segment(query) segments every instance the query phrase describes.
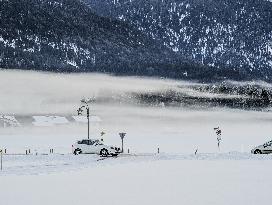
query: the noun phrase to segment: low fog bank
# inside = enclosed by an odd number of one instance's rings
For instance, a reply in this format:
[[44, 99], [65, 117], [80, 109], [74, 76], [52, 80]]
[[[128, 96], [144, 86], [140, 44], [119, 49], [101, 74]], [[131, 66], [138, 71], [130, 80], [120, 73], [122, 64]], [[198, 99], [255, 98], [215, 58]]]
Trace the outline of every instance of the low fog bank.
[[110, 98], [113, 102], [114, 99], [123, 98], [129, 101], [134, 99], [129, 99], [128, 93], [137, 92], [150, 92], [161, 91], [175, 88], [183, 83], [169, 80], [162, 80], [126, 77], [117, 77], [99, 74], [59, 74], [43, 73], [27, 71], [12, 71], [2, 70], [0, 73], [0, 84], [1, 88], [0, 95], [0, 113], [5, 114], [15, 114], [19, 115], [36, 114], [46, 114], [50, 113], [61, 114], [69, 114], [75, 110], [79, 106], [82, 99], [94, 99], [100, 103], [107, 102]]
[[110, 105], [133, 106], [144, 107], [149, 106], [162, 108], [167, 107], [175, 107], [181, 109], [202, 110], [211, 109], [215, 107], [224, 108], [238, 108], [260, 110], [269, 108], [271, 99], [270, 93], [271, 85], [263, 82], [245, 82], [241, 83], [228, 81], [216, 84], [201, 84], [190, 82], [161, 79], [157, 79], [130, 77], [118, 77], [107, 75], [90, 73], [78, 74], [60, 74], [44, 73], [29, 71], [7, 70], [0, 70], [0, 84], [1, 88], [0, 95], [0, 113], [5, 114], [27, 115], [40, 114], [73, 114], [81, 103], [81, 100], [92, 101], [92, 106], [101, 105], [112, 106]]

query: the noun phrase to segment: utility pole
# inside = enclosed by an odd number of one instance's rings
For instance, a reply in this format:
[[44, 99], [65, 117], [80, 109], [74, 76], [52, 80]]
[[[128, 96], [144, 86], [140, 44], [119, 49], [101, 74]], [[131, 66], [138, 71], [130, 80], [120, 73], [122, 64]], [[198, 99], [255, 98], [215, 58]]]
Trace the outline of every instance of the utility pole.
[[123, 140], [126, 134], [127, 133], [119, 133], [121, 139], [122, 145], [121, 153], [122, 152], [123, 154], [124, 150], [123, 145]]
[[89, 134], [90, 126], [90, 122], [89, 118], [90, 112], [89, 107], [87, 103], [88, 102], [84, 102], [87, 104], [82, 106], [77, 110], [78, 114], [78, 115], [82, 115], [82, 114], [84, 110], [82, 109], [85, 109], [87, 114], [88, 126], [88, 132], [87, 135], [89, 140]]

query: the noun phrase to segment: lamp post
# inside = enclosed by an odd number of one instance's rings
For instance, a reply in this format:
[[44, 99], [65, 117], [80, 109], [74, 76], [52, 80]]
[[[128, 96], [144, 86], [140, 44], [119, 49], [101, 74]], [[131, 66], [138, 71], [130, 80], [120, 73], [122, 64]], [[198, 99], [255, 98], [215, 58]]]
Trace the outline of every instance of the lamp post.
[[78, 115], [82, 115], [82, 114], [84, 110], [82, 109], [85, 109], [87, 114], [88, 126], [88, 140], [89, 138], [89, 131], [90, 127], [89, 122], [89, 107], [87, 103], [85, 103], [87, 104], [82, 106], [77, 110], [78, 114]]
[[119, 133], [121, 140], [122, 144], [122, 148], [121, 152], [123, 153], [124, 152], [123, 145], [123, 140], [126, 134], [127, 133]]

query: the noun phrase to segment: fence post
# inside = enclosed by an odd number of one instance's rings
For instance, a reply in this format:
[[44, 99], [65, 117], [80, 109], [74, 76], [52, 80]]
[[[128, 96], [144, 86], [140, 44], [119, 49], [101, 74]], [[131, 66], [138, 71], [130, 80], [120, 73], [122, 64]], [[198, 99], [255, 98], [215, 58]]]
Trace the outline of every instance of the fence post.
[[159, 155], [160, 151], [160, 148], [158, 147], [157, 152]]
[[128, 153], [129, 155], [130, 151], [128, 148]]

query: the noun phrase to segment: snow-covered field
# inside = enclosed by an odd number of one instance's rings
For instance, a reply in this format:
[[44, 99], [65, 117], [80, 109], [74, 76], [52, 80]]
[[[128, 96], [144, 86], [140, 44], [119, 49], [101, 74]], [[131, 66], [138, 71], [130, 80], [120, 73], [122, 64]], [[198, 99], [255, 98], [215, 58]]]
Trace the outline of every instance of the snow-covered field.
[[224, 154], [176, 155], [161, 154], [157, 155], [124, 156], [97, 161], [99, 156], [74, 156], [70, 155], [60, 156], [55, 155], [47, 156], [21, 156], [14, 157], [6, 156], [6, 169], [0, 178], [0, 204], [38, 204], [42, 205], [53, 204], [80, 204], [84, 203], [97, 204], [174, 204], [254, 204], [269, 204], [271, 191], [271, 156], [253, 157], [249, 154], [235, 153], [226, 153]]
[[[33, 126], [24, 126], [0, 128], [0, 148], [7, 149], [8, 155], [3, 155], [3, 169], [0, 173], [0, 205], [75, 204], [184, 204], [249, 204], [270, 203], [270, 188], [272, 184], [271, 170], [272, 166], [272, 159], [270, 155], [260, 156], [250, 155], [250, 149], [271, 139], [272, 127], [272, 117], [271, 112], [260, 112], [222, 109], [188, 109], [159, 106], [148, 107], [131, 103], [132, 99], [128, 98], [127, 93], [168, 89], [173, 89], [187, 82], [179, 82], [167, 80], [143, 79], [118, 77], [90, 74], [65, 75], [61, 74], [45, 74], [16, 71], [0, 71], [0, 113], [6, 115], [39, 116], [36, 121], [45, 122], [51, 126], [42, 126], [38, 123]], [[91, 135], [98, 138], [101, 131], [105, 132], [104, 139], [105, 143], [120, 146], [119, 132], [126, 132], [125, 143], [125, 151], [130, 148], [130, 155], [124, 154], [117, 158], [109, 158], [103, 159], [95, 155], [83, 155], [75, 156], [71, 154], [71, 146], [77, 139], [86, 138], [87, 134], [87, 128], [86, 123], [64, 123], [64, 118], [54, 118], [54, 127], [47, 115], [55, 116], [76, 116], [81, 98], [100, 98], [99, 102], [90, 104], [91, 116], [99, 116], [99, 123], [91, 123]], [[220, 151], [217, 147], [216, 135], [213, 128], [219, 126], [222, 130], [222, 141]], [[16, 154], [24, 154], [27, 149], [31, 149], [31, 155], [12, 155]], [[122, 97], [127, 100], [114, 102], [113, 99]], [[50, 148], [54, 149], [55, 154], [49, 154]], [[158, 146], [161, 153], [156, 155]], [[79, 121], [86, 122], [81, 117]], [[198, 149], [197, 155], [193, 154]]]

